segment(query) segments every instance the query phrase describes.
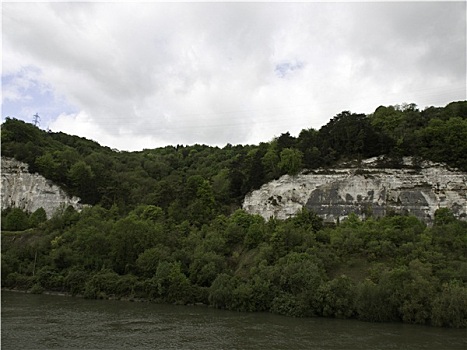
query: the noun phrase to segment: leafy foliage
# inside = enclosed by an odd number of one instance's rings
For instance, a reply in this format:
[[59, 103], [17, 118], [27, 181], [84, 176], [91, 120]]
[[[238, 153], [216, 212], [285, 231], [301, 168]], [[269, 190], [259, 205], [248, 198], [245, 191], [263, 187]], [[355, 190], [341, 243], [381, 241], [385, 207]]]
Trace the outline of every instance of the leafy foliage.
[[158, 302], [181, 303], [203, 303], [224, 309], [248, 311], [267, 311], [292, 316], [318, 316], [356, 319], [381, 322], [392, 321], [452, 327], [467, 327], [467, 307], [467, 223], [456, 219], [450, 211], [442, 208], [436, 213], [434, 226], [428, 227], [413, 217], [399, 216], [361, 220], [353, 215], [335, 227], [326, 227], [316, 214], [305, 209], [286, 220], [267, 220], [239, 209], [241, 201], [246, 193], [283, 174], [295, 175], [303, 169], [331, 166], [341, 161], [373, 156], [384, 156], [396, 165], [401, 157], [408, 155], [439, 162], [467, 171], [465, 124], [467, 117], [467, 102], [454, 102], [443, 108], [430, 107], [420, 112], [413, 104], [399, 106], [379, 107], [370, 116], [342, 112], [319, 130], [303, 130], [297, 138], [285, 133], [270, 142], [255, 146], [227, 145], [223, 148], [200, 145], [167, 147], [137, 152], [119, 152], [85, 139], [60, 133], [48, 133], [26, 123], [8, 117], [2, 127], [2, 154], [28, 163], [31, 171], [40, 173], [92, 206], [78, 213], [71, 207], [47, 220], [43, 208], [29, 214], [15, 208], [2, 211], [2, 287], [40, 291], [57, 290], [92, 298], [147, 298]]
[[268, 221], [239, 209], [229, 217], [221, 215], [200, 227], [187, 221], [175, 223], [162, 208], [149, 205], [141, 205], [127, 215], [117, 216], [115, 208], [105, 209], [99, 206], [85, 209], [82, 213], [66, 212], [43, 223], [38, 228], [21, 233], [2, 232], [2, 287], [25, 289], [38, 293], [44, 290], [64, 291], [90, 298], [147, 298], [158, 302], [179, 303], [206, 303], [218, 308], [246, 311], [267, 311], [296, 317], [315, 316], [357, 319], [376, 322], [394, 321], [452, 327], [466, 327], [467, 306], [465, 302], [467, 286], [467, 223], [456, 219], [444, 209], [440, 214], [444, 219], [429, 228], [412, 216], [396, 216], [362, 221], [352, 217], [334, 228], [324, 227], [318, 217], [305, 209], [294, 218]]
[[107, 209], [116, 203], [121, 213], [128, 213], [140, 204], [152, 204], [170, 211], [174, 219], [180, 222], [188, 218], [202, 225], [219, 214], [228, 214], [238, 207], [245, 194], [267, 182], [285, 174], [295, 175], [305, 168], [309, 169], [334, 165], [343, 160], [360, 159], [373, 156], [383, 156], [397, 164], [403, 156], [412, 156], [446, 164], [467, 172], [467, 101], [449, 103], [445, 108], [428, 107], [421, 112], [414, 103], [398, 106], [378, 107], [373, 114], [365, 115], [343, 111], [318, 130], [304, 128], [296, 138], [285, 132], [269, 142], [256, 145], [226, 145], [223, 149], [196, 144], [191, 146], [178, 145], [155, 149], [146, 149], [140, 152], [119, 152], [86, 139], [61, 133], [45, 132], [30, 124], [8, 117], [3, 124], [1, 144], [3, 156], [13, 157], [29, 164], [30, 172], [38, 172], [60, 185], [71, 194], [78, 196], [87, 204], [99, 204]]

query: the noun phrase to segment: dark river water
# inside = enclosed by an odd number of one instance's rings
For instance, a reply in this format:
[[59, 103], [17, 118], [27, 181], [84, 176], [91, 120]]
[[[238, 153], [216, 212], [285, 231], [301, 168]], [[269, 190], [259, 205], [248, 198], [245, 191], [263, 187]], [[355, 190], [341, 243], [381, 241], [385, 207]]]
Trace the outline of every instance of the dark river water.
[[218, 310], [205, 307], [162, 305], [138, 302], [92, 300], [50, 295], [35, 295], [11, 292], [2, 292], [1, 309], [1, 349], [207, 349], [373, 349], [400, 349], [467, 350], [466, 330], [437, 328], [411, 325], [366, 323], [353, 320], [343, 320], [316, 318], [291, 318], [265, 313], [243, 313]]

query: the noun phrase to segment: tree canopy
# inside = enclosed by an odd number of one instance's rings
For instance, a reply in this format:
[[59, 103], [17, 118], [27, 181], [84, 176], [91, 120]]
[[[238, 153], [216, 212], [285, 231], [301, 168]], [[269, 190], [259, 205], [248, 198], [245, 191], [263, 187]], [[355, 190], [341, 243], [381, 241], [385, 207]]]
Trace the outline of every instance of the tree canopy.
[[295, 137], [286, 132], [267, 143], [256, 145], [227, 145], [222, 148], [196, 144], [189, 146], [179, 145], [133, 152], [120, 152], [79, 137], [43, 131], [31, 124], [8, 117], [2, 126], [2, 155], [26, 162], [32, 172], [39, 172], [91, 206], [78, 213], [71, 206], [48, 220], [43, 209], [28, 213], [16, 208], [2, 210], [2, 287], [35, 291], [52, 290], [82, 295], [87, 298], [144, 298], [158, 302], [181, 303], [202, 303], [225, 309], [247, 311], [266, 311], [292, 316], [317, 316], [347, 318], [378, 322], [391, 321], [452, 327], [467, 327], [467, 222], [458, 220], [446, 207], [436, 211], [434, 226], [429, 227], [412, 216], [394, 215], [376, 219], [370, 216], [362, 222], [355, 214], [333, 227], [326, 226], [318, 215], [305, 209], [286, 220], [267, 220], [239, 209], [246, 193], [284, 174], [296, 175], [300, 170], [334, 166], [339, 162], [378, 155], [395, 165], [404, 155], [440, 162], [467, 172], [467, 102], [452, 102], [443, 108], [429, 107], [421, 111], [413, 104], [379, 107], [370, 116], [343, 111], [318, 130], [304, 129]]
[[[384, 155], [388, 160], [397, 160], [406, 155], [443, 163], [467, 172], [467, 101], [449, 103], [446, 107], [429, 107], [420, 111], [415, 104], [403, 104], [399, 106], [379, 106], [372, 115], [359, 114], [343, 111], [318, 130], [304, 129], [295, 137], [286, 132], [267, 143], [256, 145], [227, 145], [222, 148], [196, 144], [190, 146], [178, 145], [133, 152], [119, 152], [87, 139], [62, 133], [46, 132], [31, 124], [8, 117], [2, 125], [2, 154], [28, 163], [31, 172], [37, 172], [60, 185], [71, 194], [78, 196], [87, 204], [99, 204], [108, 209], [116, 203], [121, 211], [128, 212], [140, 204], [154, 204], [166, 210], [170, 207], [177, 211], [196, 206], [192, 188], [193, 175], [204, 179], [203, 189], [213, 195], [212, 214], [227, 214], [238, 207], [246, 193], [284, 174], [295, 175], [303, 169], [330, 167], [341, 161]], [[186, 217], [187, 213], [182, 212], [179, 217]]]

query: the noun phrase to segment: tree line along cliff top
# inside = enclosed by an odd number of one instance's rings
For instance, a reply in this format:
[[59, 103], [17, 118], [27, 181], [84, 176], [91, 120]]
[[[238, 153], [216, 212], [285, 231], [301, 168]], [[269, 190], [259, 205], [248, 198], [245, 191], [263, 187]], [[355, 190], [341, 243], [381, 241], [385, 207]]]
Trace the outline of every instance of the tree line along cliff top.
[[[358, 160], [383, 155], [384, 166], [393, 167], [401, 166], [403, 157], [410, 156], [417, 159], [443, 163], [461, 171], [467, 171], [467, 101], [451, 102], [444, 107], [430, 107], [420, 110], [413, 103], [400, 106], [379, 106], [372, 114], [366, 115], [343, 111], [318, 130], [304, 128], [296, 138], [286, 132], [268, 142], [263, 142], [258, 145], [227, 145], [222, 148], [198, 144], [170, 146], [134, 152], [121, 152], [104, 147], [93, 141], [59, 132], [46, 132], [28, 123], [8, 117], [2, 126], [1, 146], [3, 156], [11, 157], [28, 164], [30, 172], [37, 172], [64, 188], [70, 195], [79, 196], [84, 204], [99, 204], [106, 208], [116, 205], [124, 212], [128, 212], [140, 204], [151, 204], [176, 213], [181, 217], [208, 221], [219, 213], [227, 214], [238, 207], [246, 194], [262, 185], [287, 173], [294, 174], [304, 169], [330, 168], [343, 161]], [[202, 215], [193, 214], [201, 207], [206, 208]]]

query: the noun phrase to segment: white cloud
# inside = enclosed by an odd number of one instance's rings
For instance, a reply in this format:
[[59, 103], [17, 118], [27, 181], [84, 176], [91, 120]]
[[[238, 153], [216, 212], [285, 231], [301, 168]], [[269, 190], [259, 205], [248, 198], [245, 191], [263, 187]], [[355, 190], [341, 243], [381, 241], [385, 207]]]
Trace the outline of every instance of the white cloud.
[[111, 134], [105, 129], [101, 128], [95, 120], [84, 111], [80, 111], [79, 113], [73, 114], [60, 114], [49, 126], [50, 130], [53, 132], [61, 131], [66, 133], [83, 137], [93, 140], [98, 140], [104, 145], [113, 148], [120, 149], [121, 144], [130, 145], [129, 149], [140, 150], [146, 148], [160, 147], [165, 146], [165, 144], [157, 143], [157, 141], [148, 136], [133, 135], [133, 134], [121, 129], [118, 134]]
[[[465, 35], [465, 3], [157, 3], [3, 3], [3, 76], [12, 77], [3, 87], [4, 107], [15, 112], [13, 101], [23, 100], [26, 106], [18, 114], [43, 106], [31, 90], [32, 83], [49, 87], [49, 101], [54, 107], [47, 110], [51, 128], [87, 137], [112, 147], [134, 150], [173, 144], [205, 143], [222, 146], [228, 143], [260, 143], [287, 131], [296, 134], [303, 128], [318, 128], [342, 110], [370, 113], [379, 105], [414, 102], [421, 106], [438, 105], [466, 98]], [[35, 77], [24, 77], [25, 69], [35, 70]], [[28, 120], [31, 116], [18, 115]]]

